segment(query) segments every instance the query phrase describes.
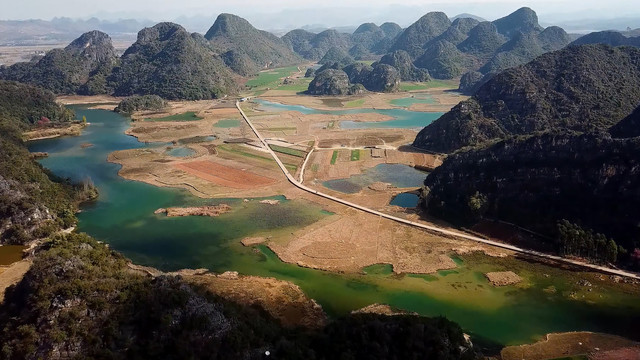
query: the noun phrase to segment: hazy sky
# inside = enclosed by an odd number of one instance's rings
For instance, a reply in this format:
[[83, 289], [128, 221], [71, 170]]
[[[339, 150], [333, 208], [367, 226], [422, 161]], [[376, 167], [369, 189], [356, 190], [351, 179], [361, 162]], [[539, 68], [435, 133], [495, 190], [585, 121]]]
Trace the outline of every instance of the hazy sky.
[[282, 28], [307, 24], [323, 24], [332, 26], [357, 24], [366, 21], [394, 21], [404, 26], [409, 24], [428, 11], [444, 11], [450, 16], [465, 12], [478, 15], [490, 20], [503, 16], [523, 6], [528, 6], [536, 10], [543, 22], [572, 19], [572, 18], [619, 17], [640, 15], [640, 3], [636, 0], [551, 0], [534, 1], [512, 0], [415, 0], [390, 1], [380, 0], [319, 0], [313, 2], [297, 0], [181, 0], [177, 1], [161, 0], [151, 1], [129, 0], [0, 0], [0, 19], [26, 19], [30, 18], [47, 19], [58, 17], [87, 18], [93, 16], [103, 19], [131, 18], [155, 20], [174, 20], [181, 17], [212, 17], [223, 12], [229, 12], [245, 17], [259, 27]]

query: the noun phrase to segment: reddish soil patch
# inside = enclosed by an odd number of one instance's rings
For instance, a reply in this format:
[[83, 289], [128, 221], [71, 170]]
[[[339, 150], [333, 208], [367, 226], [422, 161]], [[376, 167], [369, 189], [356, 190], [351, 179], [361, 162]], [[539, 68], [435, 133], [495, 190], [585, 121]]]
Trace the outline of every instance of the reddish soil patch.
[[193, 162], [176, 164], [175, 167], [197, 177], [214, 183], [221, 186], [237, 189], [249, 189], [273, 184], [275, 180], [270, 178], [255, 174], [251, 172], [237, 169], [226, 166], [209, 161], [195, 161]]

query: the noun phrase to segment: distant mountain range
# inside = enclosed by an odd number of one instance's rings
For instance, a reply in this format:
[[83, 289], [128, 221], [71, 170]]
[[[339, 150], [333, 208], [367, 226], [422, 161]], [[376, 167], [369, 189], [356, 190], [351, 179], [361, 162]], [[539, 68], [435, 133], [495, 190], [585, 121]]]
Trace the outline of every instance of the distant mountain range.
[[[545, 53], [563, 48], [573, 40], [561, 27], [540, 27], [535, 11], [528, 8], [522, 8], [507, 16], [488, 23], [468, 14], [457, 15], [453, 20], [441, 12], [428, 13], [405, 29], [391, 22], [381, 24], [363, 23], [350, 34], [331, 29], [316, 33], [301, 29], [292, 30], [280, 38], [268, 32], [256, 29], [246, 19], [230, 14], [221, 14], [205, 34], [190, 33], [182, 26], [172, 23], [161, 23], [140, 31], [134, 44], [120, 57], [115, 53], [111, 39], [104, 31], [94, 30], [87, 32], [64, 49], [56, 49], [29, 62], [0, 68], [0, 78], [36, 84], [57, 93], [74, 94], [158, 95], [170, 99], [203, 99], [237, 93], [241, 80], [263, 69], [299, 64], [304, 59], [323, 62], [324, 69], [343, 70], [355, 61], [364, 60], [375, 61], [372, 68], [350, 77], [349, 90], [341, 89], [341, 93], [353, 92], [352, 84], [359, 84], [369, 91], [396, 91], [398, 81], [421, 81], [461, 77], [460, 91], [472, 93], [502, 70], [526, 63]], [[57, 34], [65, 28], [68, 33], [92, 26], [114, 32], [129, 32], [143, 24], [127, 20], [111, 23], [92, 19], [85, 21], [55, 19], [49, 22], [35, 21], [21, 23], [40, 27], [25, 36], [47, 28]], [[608, 32], [588, 35], [577, 40], [576, 44], [589, 42], [634, 45], [638, 39], [624, 37], [621, 33]], [[6, 33], [11, 26], [19, 26], [19, 22], [2, 22]], [[344, 77], [341, 73], [332, 72], [337, 76]]]
[[135, 39], [135, 35], [142, 27], [151, 26], [155, 23], [149, 20], [139, 20], [129, 19], [114, 21], [106, 21], [95, 18], [91, 18], [87, 20], [78, 20], [67, 18], [55, 18], [51, 21], [41, 20], [0, 20], [0, 46], [5, 45], [21, 45], [54, 44], [71, 41], [79, 36], [80, 34], [94, 30], [98, 30], [107, 33], [112, 37], [130, 39]]

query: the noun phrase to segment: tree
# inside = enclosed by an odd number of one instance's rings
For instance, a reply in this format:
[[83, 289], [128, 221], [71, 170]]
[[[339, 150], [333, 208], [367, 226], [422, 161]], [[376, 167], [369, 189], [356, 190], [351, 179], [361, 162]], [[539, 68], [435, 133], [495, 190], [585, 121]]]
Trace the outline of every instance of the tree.
[[609, 239], [608, 243], [607, 244], [606, 255], [607, 261], [611, 263], [615, 263], [617, 261], [618, 249], [617, 245], [613, 239]]

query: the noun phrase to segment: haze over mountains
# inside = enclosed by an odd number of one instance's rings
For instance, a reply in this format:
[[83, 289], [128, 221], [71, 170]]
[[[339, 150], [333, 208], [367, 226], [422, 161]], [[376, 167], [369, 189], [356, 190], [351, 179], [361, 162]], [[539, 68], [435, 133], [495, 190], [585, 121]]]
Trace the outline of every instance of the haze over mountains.
[[[389, 22], [379, 25], [364, 22], [351, 35], [328, 29], [317, 34], [301, 29], [290, 31], [281, 38], [256, 28], [243, 18], [229, 14], [220, 15], [204, 36], [196, 33], [189, 34], [182, 26], [171, 23], [162, 23], [140, 31], [136, 42], [118, 59], [109, 38], [105, 33], [94, 31], [83, 35], [78, 41], [84, 44], [88, 38], [87, 49], [74, 51], [72, 45], [63, 50], [52, 51], [43, 58], [9, 67], [0, 68], [0, 78], [32, 83], [60, 93], [133, 95], [155, 94], [172, 99], [196, 99], [217, 97], [238, 92], [237, 78], [251, 76], [262, 69], [298, 64], [304, 59], [323, 62], [327, 67], [340, 70], [357, 60], [377, 60], [388, 67], [375, 66], [356, 76], [348, 74], [352, 83], [355, 79], [369, 91], [396, 91], [396, 71], [402, 81], [423, 81], [431, 78], [448, 79], [462, 76], [461, 90], [471, 92], [501, 70], [524, 63], [543, 53], [559, 49], [569, 44], [571, 38], [558, 27], [541, 28], [534, 10], [522, 8], [511, 14], [489, 23], [469, 17], [459, 17], [452, 21], [442, 12], [430, 12], [404, 30], [397, 24]], [[107, 59], [97, 59], [86, 55], [87, 51], [106, 55]], [[342, 89], [338, 93], [353, 92]], [[375, 79], [366, 78], [375, 75]]]

